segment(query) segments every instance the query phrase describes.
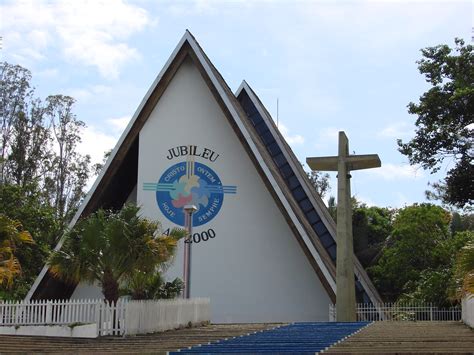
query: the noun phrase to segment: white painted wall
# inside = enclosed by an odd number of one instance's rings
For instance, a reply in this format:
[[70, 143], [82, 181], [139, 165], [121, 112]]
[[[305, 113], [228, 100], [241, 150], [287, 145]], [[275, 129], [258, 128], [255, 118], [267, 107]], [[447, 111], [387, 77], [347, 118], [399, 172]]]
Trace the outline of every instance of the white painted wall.
[[[167, 160], [168, 149], [181, 145], [197, 145], [200, 149], [209, 148], [221, 155], [214, 163], [197, 157], [196, 162], [204, 163], [216, 172], [224, 185], [237, 185], [237, 195], [225, 195], [222, 209], [212, 221], [194, 229], [199, 232], [212, 228], [216, 233], [216, 238], [192, 246], [192, 278], [191, 297], [211, 297], [212, 322], [245, 322], [304, 321], [327, 320], [329, 298], [285, 220], [230, 125], [192, 62], [188, 60], [183, 63], [171, 82], [140, 133], [138, 186], [137, 201], [146, 217], [160, 220], [165, 228], [176, 227], [159, 211], [154, 191], [143, 191], [143, 183], [157, 182], [162, 173], [170, 166], [187, 159], [183, 157]], [[167, 278], [182, 277], [182, 242], [174, 263], [168, 271]]]
[[462, 299], [462, 320], [464, 323], [472, 328], [474, 328], [474, 295], [469, 295]]

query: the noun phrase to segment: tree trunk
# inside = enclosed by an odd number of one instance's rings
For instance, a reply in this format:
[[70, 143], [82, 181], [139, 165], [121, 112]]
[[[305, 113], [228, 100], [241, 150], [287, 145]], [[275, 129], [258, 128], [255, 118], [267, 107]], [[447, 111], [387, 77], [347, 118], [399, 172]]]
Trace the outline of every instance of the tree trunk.
[[102, 283], [102, 291], [106, 300], [110, 303], [114, 302], [115, 303], [116, 303], [119, 297], [119, 286], [118, 282], [114, 278], [112, 272], [108, 270], [107, 269], [104, 273]]

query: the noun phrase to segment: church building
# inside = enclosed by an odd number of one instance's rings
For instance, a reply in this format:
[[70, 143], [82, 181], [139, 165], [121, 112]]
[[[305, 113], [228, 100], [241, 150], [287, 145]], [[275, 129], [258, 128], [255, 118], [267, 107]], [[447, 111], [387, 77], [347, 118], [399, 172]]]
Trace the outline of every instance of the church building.
[[[144, 217], [162, 222], [164, 231], [177, 227], [184, 227], [184, 205], [195, 205], [197, 210], [192, 217], [193, 230], [190, 297], [211, 297], [212, 322], [265, 322], [328, 321], [328, 304], [335, 302], [336, 226], [323, 202], [308, 179], [298, 160], [274, 123], [272, 118], [250, 86], [244, 81], [234, 94], [190, 32], [186, 31], [134, 114], [100, 174], [70, 225], [100, 208], [119, 209], [127, 202], [136, 202]], [[93, 284], [68, 285], [52, 277], [45, 265], [29, 293], [27, 299], [88, 298], [101, 297], [100, 289]], [[367, 303], [380, 302], [380, 297], [360, 263], [355, 259], [355, 273], [357, 301]], [[183, 243], [181, 239], [173, 264], [165, 273], [168, 280], [183, 276]]]

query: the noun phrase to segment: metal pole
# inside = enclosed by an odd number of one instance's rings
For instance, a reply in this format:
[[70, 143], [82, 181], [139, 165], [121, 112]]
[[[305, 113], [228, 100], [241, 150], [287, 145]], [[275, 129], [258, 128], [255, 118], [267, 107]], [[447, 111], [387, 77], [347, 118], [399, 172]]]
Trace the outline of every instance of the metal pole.
[[185, 238], [184, 239], [184, 250], [183, 271], [183, 280], [184, 284], [183, 293], [183, 297], [184, 299], [188, 298], [188, 277], [189, 249], [189, 244], [190, 240], [189, 229], [188, 224], [189, 226], [189, 214], [186, 212], [184, 212], [185, 216], [185, 226], [187, 233]]
[[189, 212], [188, 215], [188, 235], [189, 241], [186, 245], [188, 250], [188, 255], [187, 274], [188, 278], [187, 276], [186, 294], [186, 298], [189, 299], [190, 298], [191, 282], [191, 273], [192, 251], [192, 247], [191, 249], [192, 241], [192, 213], [194, 212]]
[[192, 233], [192, 214], [197, 210], [196, 206], [192, 205], [185, 205], [184, 208], [185, 222], [185, 226], [187, 233], [184, 242], [184, 253], [183, 276], [184, 287], [183, 294], [183, 299], [190, 299], [191, 275], [191, 255]]

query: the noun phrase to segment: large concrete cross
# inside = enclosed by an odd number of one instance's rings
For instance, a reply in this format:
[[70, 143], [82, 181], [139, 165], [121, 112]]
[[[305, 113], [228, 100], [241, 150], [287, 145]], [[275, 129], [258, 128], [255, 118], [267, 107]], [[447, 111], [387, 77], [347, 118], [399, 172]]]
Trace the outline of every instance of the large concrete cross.
[[381, 163], [378, 154], [362, 155], [349, 155], [349, 149], [348, 138], [342, 130], [339, 134], [338, 156], [324, 157], [317, 157], [307, 158], [306, 162], [312, 170], [334, 171], [338, 171], [337, 231], [336, 288], [336, 303], [337, 321], [344, 322], [351, 322], [356, 321], [356, 309], [353, 254], [352, 213], [351, 207], [350, 174], [350, 170], [356, 170], [380, 167]]

